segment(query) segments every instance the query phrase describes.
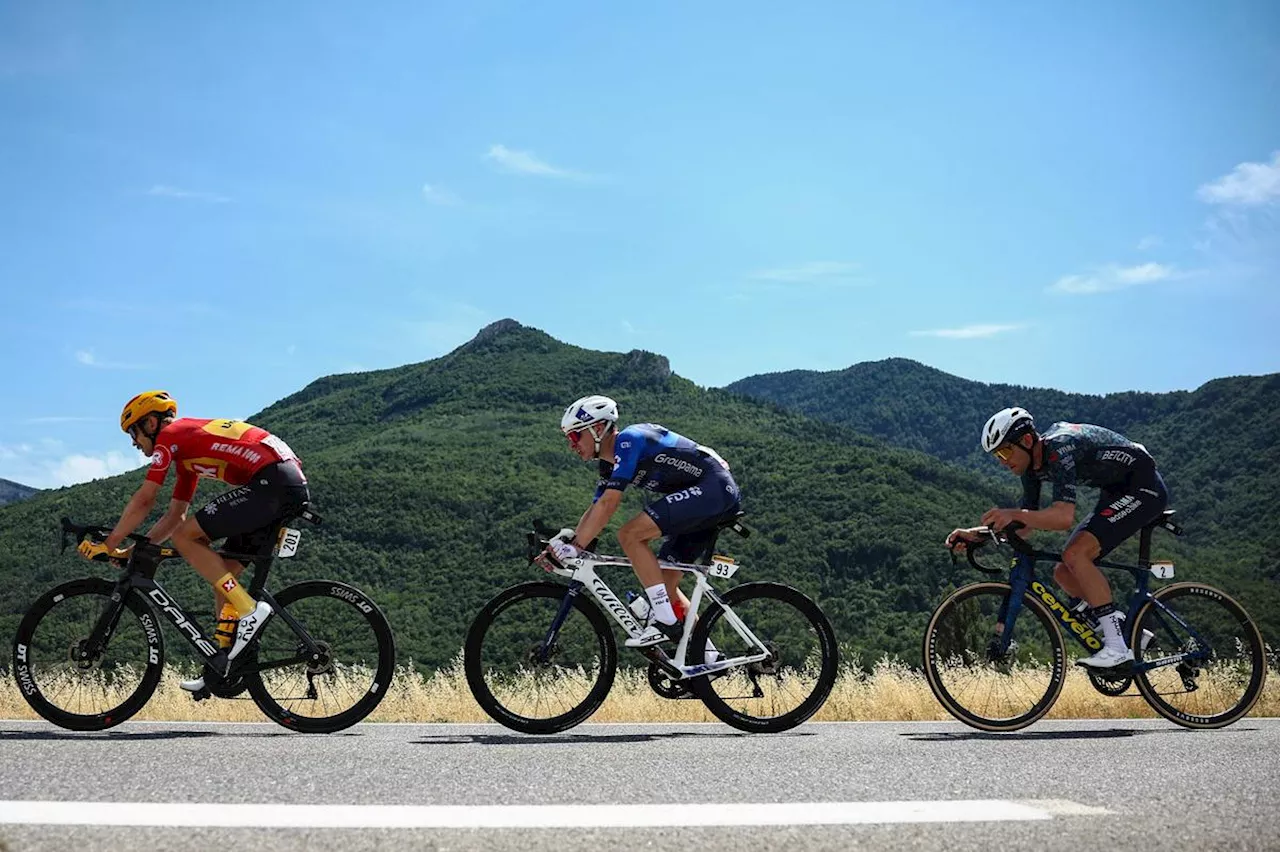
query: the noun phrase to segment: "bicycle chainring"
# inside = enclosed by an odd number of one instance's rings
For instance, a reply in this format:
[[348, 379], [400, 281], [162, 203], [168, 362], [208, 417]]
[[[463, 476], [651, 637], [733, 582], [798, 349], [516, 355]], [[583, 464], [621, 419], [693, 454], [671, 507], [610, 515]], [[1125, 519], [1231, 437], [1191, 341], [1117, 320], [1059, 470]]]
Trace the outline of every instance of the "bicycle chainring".
[[1086, 673], [1092, 685], [1099, 693], [1111, 697], [1119, 696], [1125, 693], [1132, 683], [1132, 675], [1111, 675], [1090, 670]]
[[650, 663], [647, 670], [648, 682], [654, 692], [659, 696], [666, 699], [674, 700], [694, 697], [692, 692], [684, 682], [672, 679], [662, 668], [655, 663]]

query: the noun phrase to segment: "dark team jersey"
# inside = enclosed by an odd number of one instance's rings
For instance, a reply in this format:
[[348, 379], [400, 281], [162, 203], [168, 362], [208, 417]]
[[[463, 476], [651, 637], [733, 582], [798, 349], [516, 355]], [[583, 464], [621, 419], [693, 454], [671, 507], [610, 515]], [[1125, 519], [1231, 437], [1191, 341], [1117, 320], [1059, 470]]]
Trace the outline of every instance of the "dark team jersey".
[[1052, 483], [1052, 502], [1076, 503], [1078, 486], [1094, 487], [1107, 491], [1124, 489], [1136, 469], [1154, 470], [1154, 463], [1145, 447], [1111, 430], [1096, 425], [1059, 422], [1053, 424], [1041, 437], [1043, 448], [1043, 463], [1039, 470], [1029, 470], [1022, 475], [1023, 497], [1021, 508], [1034, 510], [1040, 508], [1041, 484], [1047, 481]]
[[623, 490], [631, 485], [660, 494], [670, 494], [700, 482], [710, 475], [728, 475], [729, 466], [716, 452], [657, 424], [635, 424], [618, 432], [615, 441], [615, 456], [613, 466], [601, 462], [601, 479], [596, 492], [596, 499], [607, 489]]

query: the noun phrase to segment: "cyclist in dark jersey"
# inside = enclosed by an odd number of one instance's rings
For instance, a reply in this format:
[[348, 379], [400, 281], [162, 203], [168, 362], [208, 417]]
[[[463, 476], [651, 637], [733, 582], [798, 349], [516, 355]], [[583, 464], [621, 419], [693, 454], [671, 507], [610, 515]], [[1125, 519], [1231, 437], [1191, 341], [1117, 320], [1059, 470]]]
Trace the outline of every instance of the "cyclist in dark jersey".
[[[601, 477], [592, 503], [574, 529], [563, 529], [548, 546], [560, 561], [575, 556], [578, 544], [590, 542], [603, 530], [619, 506], [623, 491], [630, 485], [662, 495], [619, 529], [618, 539], [649, 599], [652, 611], [648, 627], [640, 637], [626, 640], [629, 647], [646, 647], [679, 636], [678, 624], [687, 610], [688, 600], [678, 587], [682, 572], [660, 570], [658, 558], [688, 562], [700, 557], [710, 543], [720, 522], [739, 513], [740, 493], [725, 461], [714, 451], [657, 424], [639, 424], [617, 431], [618, 405], [608, 397], [593, 395], [576, 400], [562, 416], [561, 427], [576, 453], [584, 460], [599, 459]], [[649, 543], [664, 536], [668, 538], [655, 558]]]
[[[129, 554], [117, 548], [146, 519], [171, 468], [177, 475], [168, 510], [147, 534], [157, 544], [171, 538], [175, 548], [214, 589], [218, 623], [215, 638], [227, 652], [228, 664], [251, 645], [273, 613], [269, 603], [253, 600], [237, 580], [245, 567], [212, 551], [210, 540], [225, 538], [229, 552], [257, 552], [257, 535], [299, 510], [309, 499], [307, 483], [296, 456], [285, 442], [265, 430], [242, 421], [176, 418], [177, 402], [165, 391], [150, 391], [131, 398], [122, 411], [121, 426], [139, 450], [152, 456], [152, 466], [109, 536], [101, 543], [84, 541], [78, 549], [87, 559], [124, 558]], [[236, 487], [214, 499], [191, 517], [186, 514], [200, 478], [218, 479]], [[205, 686], [203, 677], [181, 683], [183, 689], [197, 693]]]
[[[1094, 510], [1071, 534], [1053, 576], [1062, 589], [1089, 604], [1104, 636], [1103, 648], [1077, 665], [1104, 669], [1129, 663], [1133, 658], [1118, 624], [1123, 615], [1114, 608], [1109, 582], [1094, 562], [1159, 517], [1168, 504], [1167, 488], [1146, 448], [1111, 430], [1090, 424], [1054, 423], [1045, 433], [1037, 433], [1031, 414], [1017, 407], [998, 411], [983, 428], [982, 447], [1022, 480], [1023, 495], [1019, 509], [991, 509], [981, 517], [982, 524], [999, 530], [1018, 520], [1028, 529], [1065, 530], [1073, 527], [1078, 486], [1098, 487], [1100, 494]], [[961, 540], [977, 540], [979, 528], [953, 530], [947, 541], [949, 547]], [[1050, 508], [1040, 509], [1043, 482], [1052, 483]]]

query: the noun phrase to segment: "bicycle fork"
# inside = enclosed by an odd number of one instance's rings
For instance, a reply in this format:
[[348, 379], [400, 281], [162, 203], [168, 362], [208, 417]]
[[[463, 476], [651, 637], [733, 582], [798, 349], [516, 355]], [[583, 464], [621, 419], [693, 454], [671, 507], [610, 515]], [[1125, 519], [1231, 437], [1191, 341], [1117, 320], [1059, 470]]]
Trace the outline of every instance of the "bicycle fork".
[[541, 665], [549, 665], [551, 653], [560, 630], [567, 618], [576, 598], [585, 585], [579, 581], [574, 580], [569, 585], [565, 595], [562, 599], [558, 610], [541, 643], [536, 649], [536, 657], [534, 661]]

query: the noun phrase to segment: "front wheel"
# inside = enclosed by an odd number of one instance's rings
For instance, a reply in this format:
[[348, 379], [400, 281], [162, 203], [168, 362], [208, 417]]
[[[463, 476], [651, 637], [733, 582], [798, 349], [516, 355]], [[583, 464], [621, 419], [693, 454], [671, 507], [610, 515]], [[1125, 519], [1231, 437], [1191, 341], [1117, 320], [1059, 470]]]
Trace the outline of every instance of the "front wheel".
[[739, 585], [721, 596], [728, 609], [715, 603], [699, 618], [688, 648], [689, 665], [703, 664], [711, 652], [720, 655], [714, 659], [756, 655], [761, 651], [744, 633], [753, 634], [769, 653], [766, 659], [709, 676], [693, 678], [690, 685], [709, 711], [726, 724], [749, 733], [771, 733], [785, 731], [802, 723], [819, 710], [828, 697], [836, 678], [838, 661], [834, 630], [817, 604], [796, 589], [776, 583], [761, 582]]
[[[387, 619], [375, 603], [356, 587], [333, 581], [309, 581], [287, 587], [274, 597], [278, 610], [264, 628], [243, 680], [259, 709], [272, 720], [291, 730], [307, 733], [332, 733], [358, 723], [374, 710], [385, 695], [392, 678], [395, 661], [394, 637]], [[294, 625], [312, 639], [317, 651], [311, 652]]]
[[1013, 731], [1027, 726], [1044, 716], [1058, 699], [1065, 677], [1065, 652], [1061, 633], [1043, 602], [1025, 592], [1008, 636], [1004, 636], [1012, 589], [1008, 583], [984, 581], [957, 589], [936, 608], [926, 628], [923, 651], [924, 670], [931, 690], [947, 712], [966, 724], [984, 731]]
[[[513, 730], [530, 734], [559, 733], [582, 722], [600, 707], [612, 686], [617, 666], [617, 651], [613, 635], [602, 611], [580, 591], [552, 582], [528, 582], [504, 590], [487, 603], [476, 616], [465, 638], [464, 667], [469, 687], [478, 704], [492, 719]], [[562, 618], [557, 631], [552, 631], [554, 623]]]
[[[1179, 583], [1162, 588], [1137, 612], [1130, 641], [1135, 653], [1135, 682], [1141, 694], [1157, 713], [1187, 728], [1220, 728], [1235, 722], [1250, 710], [1261, 694], [1267, 670], [1263, 640], [1258, 628], [1241, 605], [1221, 591], [1198, 583]], [[1142, 669], [1153, 662], [1157, 667]]]
[[[92, 577], [67, 582], [45, 593], [30, 607], [16, 631], [13, 658], [13, 672], [21, 694], [35, 712], [53, 724], [78, 732], [108, 729], [130, 718], [144, 706], [155, 690], [162, 673], [164, 654], [160, 629], [154, 614], [136, 590], [129, 590], [122, 603], [113, 601], [118, 585], [103, 578]], [[108, 628], [103, 642], [95, 648], [90, 638], [101, 623]]]

